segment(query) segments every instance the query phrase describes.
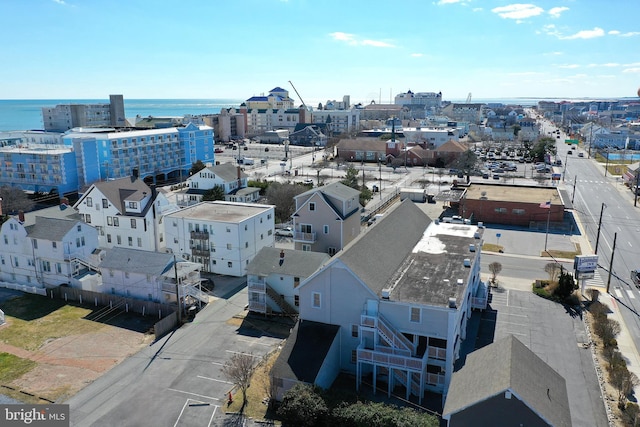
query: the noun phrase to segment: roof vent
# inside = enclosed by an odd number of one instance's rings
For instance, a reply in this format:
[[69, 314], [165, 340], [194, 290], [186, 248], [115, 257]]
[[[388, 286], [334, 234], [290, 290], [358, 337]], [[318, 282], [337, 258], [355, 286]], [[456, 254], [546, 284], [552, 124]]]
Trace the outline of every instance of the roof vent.
[[511, 399], [512, 395], [511, 391], [507, 390], [506, 392], [505, 390], [505, 399]]
[[463, 285], [464, 283], [463, 279], [457, 279], [457, 285]]
[[469, 258], [465, 258], [463, 261], [463, 265], [466, 267], [470, 267], [471, 266], [471, 262]]
[[386, 289], [382, 289], [381, 294], [382, 299], [387, 299], [388, 301], [390, 294], [390, 289], [388, 288], [384, 288]]
[[483, 222], [478, 222], [478, 228], [482, 229], [483, 228], [484, 228]]
[[475, 244], [470, 244], [469, 247], [469, 251], [471, 252], [475, 252]]
[[437, 226], [440, 222], [439, 218], [436, 218], [434, 221]]
[[449, 308], [456, 308], [456, 298], [454, 297], [450, 297], [448, 300], [448, 304]]
[[479, 231], [476, 231], [474, 234], [474, 238], [476, 239], [480, 239], [481, 235]]

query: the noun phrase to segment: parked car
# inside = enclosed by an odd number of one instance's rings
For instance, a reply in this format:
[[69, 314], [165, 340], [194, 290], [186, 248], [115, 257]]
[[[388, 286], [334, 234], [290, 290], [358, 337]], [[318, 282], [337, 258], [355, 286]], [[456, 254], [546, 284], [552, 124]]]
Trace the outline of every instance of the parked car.
[[584, 153], [580, 152], [578, 153], [578, 157], [584, 157]]
[[570, 155], [574, 154], [573, 153], [572, 150], [568, 150], [567, 154]]
[[292, 227], [283, 227], [285, 228], [276, 229], [275, 231], [275, 235], [278, 236], [289, 237], [293, 237], [294, 233]]
[[216, 153], [222, 153], [225, 151], [221, 148], [217, 148], [213, 151]]
[[307, 185], [312, 184], [313, 184], [313, 180], [311, 179], [305, 179], [303, 182], [303, 184]]

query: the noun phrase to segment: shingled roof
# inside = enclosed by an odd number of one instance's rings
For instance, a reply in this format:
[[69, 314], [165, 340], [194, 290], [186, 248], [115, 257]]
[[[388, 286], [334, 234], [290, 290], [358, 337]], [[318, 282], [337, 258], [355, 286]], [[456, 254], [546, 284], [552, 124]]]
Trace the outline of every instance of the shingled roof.
[[514, 336], [510, 335], [474, 352], [469, 355], [463, 368], [453, 374], [443, 412], [443, 416], [450, 416], [507, 391], [512, 393], [549, 424], [557, 427], [572, 426], [565, 379], [548, 365]]

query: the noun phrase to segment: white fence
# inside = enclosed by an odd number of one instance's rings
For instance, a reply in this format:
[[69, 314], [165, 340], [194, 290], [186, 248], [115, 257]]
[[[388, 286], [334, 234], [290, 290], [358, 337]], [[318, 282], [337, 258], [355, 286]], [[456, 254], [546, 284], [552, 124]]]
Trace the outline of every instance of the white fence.
[[0, 325], [3, 325], [5, 322], [5, 317], [4, 313], [0, 308]]
[[47, 294], [46, 289], [34, 286], [29, 286], [12, 283], [6, 282], [0, 282], [0, 287], [17, 290], [19, 291], [46, 296]]

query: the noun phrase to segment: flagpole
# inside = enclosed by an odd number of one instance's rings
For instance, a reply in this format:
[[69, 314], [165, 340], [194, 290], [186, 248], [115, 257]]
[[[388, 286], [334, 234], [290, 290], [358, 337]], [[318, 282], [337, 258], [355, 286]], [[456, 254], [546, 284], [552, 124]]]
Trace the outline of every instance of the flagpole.
[[547, 252], [547, 246], [549, 229], [550, 215], [551, 209], [551, 205], [549, 204], [548, 208], [548, 212], [546, 228], [545, 242], [544, 251]]

